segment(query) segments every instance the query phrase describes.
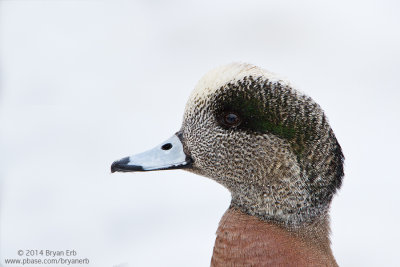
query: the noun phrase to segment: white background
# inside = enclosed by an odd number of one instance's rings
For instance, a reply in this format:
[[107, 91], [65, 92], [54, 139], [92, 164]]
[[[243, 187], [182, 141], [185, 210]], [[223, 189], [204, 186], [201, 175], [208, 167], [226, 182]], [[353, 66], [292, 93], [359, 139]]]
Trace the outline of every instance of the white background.
[[2, 265], [5, 258], [18, 258], [17, 249], [76, 250], [80, 258], [89, 258], [92, 266], [209, 266], [217, 225], [230, 200], [229, 192], [214, 181], [179, 170], [147, 173], [111, 174], [109, 168], [113, 160], [151, 148], [170, 136], [179, 129], [186, 100], [200, 77], [214, 67], [234, 61], [250, 62], [287, 77], [324, 108], [346, 156], [346, 174], [342, 189], [333, 201], [331, 214], [333, 251], [340, 266], [394, 266], [398, 260], [400, 232], [399, 227], [399, 131], [400, 3], [394, 0], [278, 1], [39, 1], [2, 0], [0, 6], [0, 257]]

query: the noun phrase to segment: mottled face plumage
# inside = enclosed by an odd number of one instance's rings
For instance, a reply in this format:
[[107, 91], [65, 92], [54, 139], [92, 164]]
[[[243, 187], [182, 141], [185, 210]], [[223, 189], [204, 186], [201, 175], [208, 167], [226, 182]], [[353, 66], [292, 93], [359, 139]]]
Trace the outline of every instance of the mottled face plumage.
[[321, 108], [310, 98], [293, 89], [289, 83], [264, 70], [248, 64], [232, 64], [212, 71], [202, 78], [187, 103], [182, 128], [184, 150], [193, 160], [192, 168], [188, 170], [213, 179], [228, 188], [232, 194], [232, 205], [251, 215], [267, 220], [272, 220], [282, 224], [295, 226], [307, 222], [327, 212], [332, 197], [341, 184], [343, 173], [343, 155], [336, 139]]

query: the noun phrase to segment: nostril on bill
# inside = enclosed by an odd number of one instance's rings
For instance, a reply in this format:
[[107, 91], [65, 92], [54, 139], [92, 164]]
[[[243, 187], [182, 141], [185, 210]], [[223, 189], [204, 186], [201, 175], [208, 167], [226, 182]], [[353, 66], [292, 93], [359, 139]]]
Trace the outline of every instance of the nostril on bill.
[[164, 150], [168, 150], [172, 148], [172, 144], [171, 143], [167, 143], [163, 145], [162, 145], [161, 149]]

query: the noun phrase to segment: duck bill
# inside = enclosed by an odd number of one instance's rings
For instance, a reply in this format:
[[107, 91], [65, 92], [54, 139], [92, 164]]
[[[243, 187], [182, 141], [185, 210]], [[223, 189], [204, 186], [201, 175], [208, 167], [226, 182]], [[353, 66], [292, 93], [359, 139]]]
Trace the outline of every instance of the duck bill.
[[189, 155], [184, 152], [182, 142], [182, 133], [178, 132], [164, 142], [150, 150], [138, 154], [123, 158], [112, 163], [111, 168], [111, 172], [126, 172], [149, 171], [161, 170], [189, 168], [193, 161]]

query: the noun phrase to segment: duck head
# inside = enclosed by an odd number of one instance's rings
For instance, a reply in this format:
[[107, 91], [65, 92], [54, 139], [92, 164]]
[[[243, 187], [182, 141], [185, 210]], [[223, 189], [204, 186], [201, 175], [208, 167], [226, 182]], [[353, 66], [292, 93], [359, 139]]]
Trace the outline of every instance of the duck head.
[[188, 171], [211, 178], [224, 186], [231, 192], [232, 198], [231, 206], [260, 219], [294, 227], [311, 222], [320, 216], [327, 214], [332, 197], [340, 186], [343, 178], [343, 155], [339, 144], [322, 109], [309, 97], [295, 90], [287, 81], [277, 78], [274, 74], [252, 65], [235, 63], [212, 70], [201, 79], [192, 93], [186, 105], [182, 126], [179, 132], [152, 150], [116, 161], [111, 165], [112, 172], [146, 171], [183, 168]]

